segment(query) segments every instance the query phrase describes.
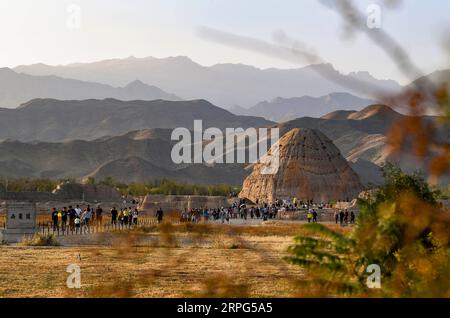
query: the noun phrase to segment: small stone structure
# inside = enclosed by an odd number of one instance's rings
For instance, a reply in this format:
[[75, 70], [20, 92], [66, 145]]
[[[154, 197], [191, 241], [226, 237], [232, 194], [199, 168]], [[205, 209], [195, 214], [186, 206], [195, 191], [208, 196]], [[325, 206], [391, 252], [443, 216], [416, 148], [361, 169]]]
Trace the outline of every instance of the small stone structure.
[[60, 208], [71, 205], [76, 206], [77, 204], [84, 205], [90, 204], [91, 206], [100, 205], [106, 211], [114, 207], [121, 207], [123, 200], [122, 196], [118, 190], [107, 186], [84, 184], [79, 184], [66, 182], [59, 185], [55, 191], [51, 192], [9, 192], [0, 186], [0, 214], [5, 214], [7, 202], [32, 202], [36, 203], [36, 211], [40, 214], [51, 213], [52, 207]]
[[54, 191], [53, 195], [56, 195], [67, 200], [72, 200], [76, 199], [88, 202], [116, 202], [121, 201], [122, 196], [117, 189], [107, 186], [86, 184], [70, 183], [63, 183]]
[[6, 228], [0, 232], [0, 241], [5, 241], [9, 243], [13, 243], [20, 242], [22, 239], [31, 237], [35, 234], [36, 230], [36, 204], [32, 202], [26, 201], [8, 201], [6, 204]]

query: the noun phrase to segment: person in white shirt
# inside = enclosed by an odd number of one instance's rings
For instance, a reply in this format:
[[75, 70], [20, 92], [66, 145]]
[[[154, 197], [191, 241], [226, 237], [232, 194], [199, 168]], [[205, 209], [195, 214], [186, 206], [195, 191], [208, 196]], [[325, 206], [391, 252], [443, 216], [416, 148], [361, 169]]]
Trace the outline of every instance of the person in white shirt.
[[75, 209], [75, 211], [78, 217], [81, 218], [82, 211], [80, 207], [79, 206], [78, 204]]

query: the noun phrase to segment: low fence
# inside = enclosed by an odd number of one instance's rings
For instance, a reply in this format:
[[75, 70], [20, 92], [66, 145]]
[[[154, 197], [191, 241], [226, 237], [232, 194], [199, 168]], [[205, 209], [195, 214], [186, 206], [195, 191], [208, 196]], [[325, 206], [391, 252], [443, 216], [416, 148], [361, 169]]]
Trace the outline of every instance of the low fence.
[[[279, 211], [278, 214], [278, 218], [285, 220], [307, 221], [307, 214], [308, 210], [304, 209], [299, 209], [301, 210], [289, 211]], [[318, 215], [317, 216], [318, 221], [321, 222], [334, 222], [335, 220], [334, 211], [335, 213], [336, 209], [317, 209], [316, 211]]]
[[117, 221], [113, 223], [110, 219], [99, 221], [95, 221], [85, 224], [76, 225], [68, 222], [65, 224], [58, 223], [56, 226], [52, 221], [37, 221], [37, 225], [36, 232], [44, 235], [48, 234], [52, 234], [56, 236], [83, 235], [108, 232], [118, 230], [128, 230], [141, 227], [157, 225], [159, 221], [154, 217], [143, 217], [134, 222], [127, 222]]
[[[78, 227], [68, 223], [64, 225], [58, 223], [58, 226], [54, 226], [50, 215], [46, 215], [37, 215], [36, 220], [36, 232], [43, 234], [53, 234], [57, 236], [77, 235], [81, 235], [119, 230], [131, 229], [139, 227], [152, 226], [157, 225], [157, 218], [150, 216], [140, 216], [136, 223], [132, 222], [126, 224], [118, 220], [114, 223], [112, 223], [110, 217], [103, 217], [101, 223], [92, 219], [89, 225], [82, 224]], [[307, 221], [307, 210], [301, 209], [302, 210], [288, 211], [279, 211], [275, 219], [299, 221]], [[335, 222], [334, 213], [337, 209], [317, 209], [318, 216], [317, 221], [320, 222]], [[174, 224], [178, 224], [182, 222], [179, 214], [174, 213], [166, 216], [164, 219], [169, 220]], [[6, 215], [0, 215], [0, 229], [5, 228], [6, 220]], [[242, 219], [239, 215], [236, 215], [234, 218]], [[246, 219], [250, 219], [250, 214], [248, 214]], [[354, 211], [356, 216], [358, 215], [358, 211]], [[204, 218], [200, 217], [201, 221]]]

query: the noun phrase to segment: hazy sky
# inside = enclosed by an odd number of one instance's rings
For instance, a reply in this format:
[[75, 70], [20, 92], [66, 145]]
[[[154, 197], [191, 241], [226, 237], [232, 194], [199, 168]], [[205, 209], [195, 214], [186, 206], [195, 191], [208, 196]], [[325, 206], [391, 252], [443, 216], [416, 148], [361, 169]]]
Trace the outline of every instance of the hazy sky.
[[[402, 82], [406, 82], [386, 55], [361, 33], [351, 39], [345, 39], [342, 22], [338, 15], [315, 0], [130, 0], [126, 1], [112, 0], [0, 0], [0, 37], [2, 44], [0, 51], [0, 66], [12, 67], [22, 64], [42, 63], [51, 64], [65, 64], [75, 62], [86, 62], [112, 58], [155, 56], [160, 57], [184, 55], [203, 65], [231, 62], [249, 64], [263, 68], [274, 67], [286, 68], [304, 66], [265, 56], [254, 52], [237, 49], [206, 41], [196, 34], [196, 27], [201, 25], [266, 41], [272, 41], [272, 34], [277, 30], [282, 30], [291, 37], [306, 43], [308, 47], [313, 48], [328, 62], [344, 73], [365, 69], [378, 78], [392, 78]], [[385, 8], [382, 1], [357, 0], [359, 8], [364, 11], [370, 3], [377, 3], [381, 5], [382, 28], [396, 38], [409, 53], [414, 62], [426, 72], [449, 67], [450, 59], [448, 52], [444, 50], [444, 40], [450, 30], [450, 1], [438, 0], [403, 0], [400, 6], [394, 9]], [[80, 28], [70, 28], [68, 6], [74, 3], [81, 8]]]

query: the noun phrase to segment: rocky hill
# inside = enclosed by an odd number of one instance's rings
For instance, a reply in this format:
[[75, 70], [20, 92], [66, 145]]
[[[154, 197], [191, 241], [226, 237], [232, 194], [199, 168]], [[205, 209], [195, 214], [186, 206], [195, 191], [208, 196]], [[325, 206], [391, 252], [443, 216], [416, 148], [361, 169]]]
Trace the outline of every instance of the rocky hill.
[[52, 99], [36, 99], [24, 104], [18, 109], [0, 109], [0, 140], [9, 139], [24, 141], [34, 141], [32, 140], [56, 142], [79, 139], [92, 140], [107, 136], [115, 136], [138, 130], [152, 128], [169, 128], [184, 127], [193, 130], [194, 120], [199, 119], [203, 120], [203, 128], [216, 127], [221, 129], [242, 127], [242, 128], [267, 126], [273, 123], [262, 118], [235, 115], [204, 100], [182, 101], [167, 101], [163, 100], [145, 101], [120, 101], [115, 99], [72, 101], [64, 101]]
[[245, 165], [240, 164], [230, 165], [226, 164], [213, 166], [190, 164], [177, 165], [172, 162], [171, 151], [175, 141], [170, 141], [171, 129], [148, 129], [140, 131], [131, 132], [121, 136], [103, 138], [91, 141], [78, 140], [61, 143], [48, 143], [44, 142], [24, 143], [16, 141], [8, 141], [0, 142], [0, 176], [12, 178], [29, 177], [35, 177], [59, 179], [64, 178], [73, 178], [84, 179], [91, 176], [100, 181], [109, 177], [122, 182], [148, 182], [166, 178], [186, 182], [204, 184], [240, 184], [248, 172], [244, 169]]
[[[395, 125], [400, 120], [405, 118], [405, 116], [384, 105], [375, 104], [367, 107], [360, 111], [336, 111], [326, 115], [321, 118], [300, 118], [277, 125], [283, 134], [294, 128], [307, 128], [319, 130], [332, 140], [341, 152], [344, 157], [350, 162], [361, 177], [364, 184], [379, 184], [382, 179], [381, 173], [379, 167], [384, 164], [387, 160], [399, 163], [401, 167], [410, 172], [417, 169], [425, 170], [428, 160], [419, 160], [406, 151], [395, 156], [389, 155], [386, 148], [387, 140], [387, 135], [392, 125]], [[450, 129], [447, 125], [438, 124], [440, 127], [435, 137], [450, 143]], [[431, 116], [425, 116], [421, 119], [426, 123], [436, 122], [436, 118]]]

